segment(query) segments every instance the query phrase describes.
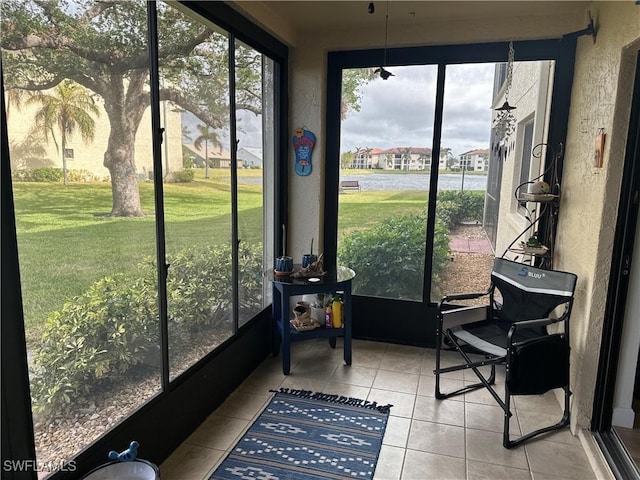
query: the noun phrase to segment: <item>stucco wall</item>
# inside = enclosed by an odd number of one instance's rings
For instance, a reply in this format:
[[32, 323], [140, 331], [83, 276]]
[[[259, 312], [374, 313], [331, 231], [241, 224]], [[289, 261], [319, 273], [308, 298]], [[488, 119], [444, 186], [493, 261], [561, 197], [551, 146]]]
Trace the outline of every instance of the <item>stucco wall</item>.
[[324, 121], [326, 101], [325, 89], [326, 53], [320, 48], [298, 49], [292, 50], [290, 58], [291, 75], [290, 98], [290, 113], [289, 124], [292, 129], [304, 126], [316, 135], [316, 143], [312, 157], [312, 173], [307, 176], [299, 176], [294, 173], [294, 155], [290, 147], [289, 169], [290, 173], [289, 184], [289, 244], [288, 253], [296, 259], [301, 259], [302, 254], [308, 253], [310, 238], [314, 238], [319, 253], [323, 252], [322, 237], [324, 194], [325, 149], [324, 144]]
[[[588, 428], [590, 424], [603, 321], [619, 197], [619, 190], [626, 143], [635, 58], [640, 47], [640, 8], [632, 2], [594, 2], [590, 9], [599, 26], [596, 44], [587, 36], [578, 40], [561, 197], [556, 256], [553, 263], [557, 268], [575, 272], [579, 278], [572, 319], [573, 426]], [[597, 169], [592, 166], [595, 138], [601, 127], [607, 135], [603, 169]]]
[[[596, 45], [589, 36], [579, 38], [565, 161], [555, 267], [577, 273], [579, 279], [572, 328], [573, 417], [572, 428], [588, 428], [591, 416], [606, 293], [628, 123], [635, 53], [640, 46], [640, 9], [633, 1], [593, 2], [588, 8], [596, 19], [599, 29]], [[383, 37], [377, 29], [357, 31], [345, 30], [310, 31], [296, 38], [289, 29], [285, 40], [292, 44], [290, 60], [290, 124], [292, 128], [305, 125], [317, 135], [318, 141], [313, 157], [314, 171], [309, 177], [290, 176], [290, 242], [292, 255], [301, 255], [310, 234], [320, 239], [323, 224], [324, 132], [327, 52], [333, 50], [382, 47]], [[549, 16], [542, 17], [482, 18], [473, 23], [455, 21], [416, 25], [395, 29], [389, 37], [389, 46], [451, 44], [559, 37], [563, 34], [584, 28], [587, 22], [587, 11], [568, 17], [554, 14], [549, 1]], [[598, 170], [591, 167], [595, 137], [600, 127], [608, 134], [603, 168]], [[257, 13], [255, 18], [268, 29], [273, 22]]]
[[[324, 124], [325, 120], [327, 55], [328, 51], [382, 47], [384, 39], [378, 29], [355, 30], [341, 30], [309, 31], [303, 36], [297, 37], [296, 44], [290, 51], [290, 129], [304, 125], [317, 135], [317, 142], [313, 156], [313, 173], [308, 177], [299, 177], [294, 174], [289, 177], [290, 205], [289, 249], [294, 258], [302, 254], [312, 234], [317, 240], [322, 238], [323, 224], [324, 182]], [[558, 37], [565, 33], [582, 29], [586, 23], [586, 11], [569, 17], [554, 15], [539, 17], [483, 18], [474, 23], [454, 21], [415, 25], [407, 25], [393, 30], [389, 37], [388, 47], [425, 45], [456, 44]], [[260, 23], [267, 28], [271, 23], [269, 18], [263, 18]], [[293, 170], [294, 152], [290, 151], [290, 170]]]
[[[529, 225], [529, 221], [519, 212], [514, 193], [520, 182], [520, 172], [522, 163], [524, 130], [525, 125], [532, 120], [534, 121], [534, 131], [532, 147], [543, 142], [548, 114], [546, 107], [549, 87], [549, 77], [553, 69], [553, 62], [547, 61], [538, 62], [516, 62], [513, 71], [513, 79], [509, 97], [510, 104], [517, 108], [512, 112], [516, 120], [516, 129], [508, 141], [512, 147], [506, 159], [502, 165], [502, 183], [500, 193], [500, 206], [496, 245], [496, 254], [501, 255], [511, 244]], [[529, 180], [538, 177], [542, 172], [540, 158], [542, 149], [536, 147], [535, 154], [531, 159]], [[526, 241], [536, 230], [534, 226], [521, 236], [513, 246], [519, 248], [519, 241]], [[505, 101], [503, 94], [495, 104], [500, 105]], [[513, 258], [520, 255], [507, 253], [506, 258]], [[537, 206], [529, 203], [528, 208], [533, 211]], [[528, 192], [528, 186], [524, 186], [522, 192]], [[532, 216], [533, 221], [538, 216]]]
[[[67, 142], [67, 148], [74, 150], [74, 158], [67, 161], [67, 169], [72, 170], [86, 170], [100, 179], [108, 179], [109, 170], [103, 165], [104, 155], [107, 147], [110, 130], [108, 117], [100, 101], [98, 101], [99, 115], [93, 117], [96, 125], [94, 141], [85, 143], [77, 131]], [[161, 104], [161, 122], [166, 131], [162, 148], [164, 171], [167, 165], [164, 157], [168, 155], [170, 171], [175, 172], [183, 169], [182, 162], [181, 118], [179, 112], [175, 112], [170, 108], [164, 108]], [[8, 135], [11, 149], [22, 142], [29, 141], [34, 125], [34, 117], [40, 107], [36, 105], [24, 105], [20, 108], [13, 107], [8, 118]], [[148, 108], [143, 117], [136, 135], [135, 154], [135, 163], [138, 174], [153, 171], [151, 124], [150, 110]], [[19, 152], [15, 150], [16, 158], [12, 158], [12, 165], [22, 168], [55, 167], [62, 168], [62, 152], [58, 151], [51, 135], [48, 143], [43, 141], [44, 154], [26, 161], [25, 158], [19, 158]], [[60, 132], [56, 130], [55, 135], [59, 146], [61, 141]]]

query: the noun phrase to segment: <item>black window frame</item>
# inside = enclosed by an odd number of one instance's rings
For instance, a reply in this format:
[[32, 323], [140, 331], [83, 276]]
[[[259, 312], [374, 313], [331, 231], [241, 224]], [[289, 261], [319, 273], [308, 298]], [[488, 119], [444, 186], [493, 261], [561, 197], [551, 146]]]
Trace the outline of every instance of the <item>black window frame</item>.
[[[470, 63], [499, 63], [505, 61], [509, 48], [509, 42], [395, 48], [386, 50], [381, 49], [329, 51], [327, 61], [327, 84], [326, 115], [324, 207], [325, 214], [323, 240], [326, 268], [334, 268], [337, 260], [340, 127], [341, 82], [343, 69], [379, 66], [386, 54], [386, 66], [421, 65], [438, 65], [438, 70], [433, 135], [432, 156], [439, 158], [443, 111], [444, 84], [447, 65]], [[435, 303], [429, 299], [431, 288], [432, 259], [438, 174], [438, 163], [432, 163], [427, 208], [427, 224], [423, 294], [422, 302], [414, 302], [354, 296], [354, 336], [403, 343], [410, 345], [433, 346], [435, 342]], [[565, 143], [575, 59], [576, 37], [568, 36], [562, 38], [513, 42], [516, 61], [554, 60], [556, 64], [547, 142], [555, 146]], [[546, 219], [540, 219], [539, 230], [547, 235], [556, 235], [551, 229], [546, 229]], [[563, 162], [560, 158], [556, 164], [561, 175]], [[366, 318], [366, 322], [359, 323], [359, 318]], [[387, 321], [391, 314], [394, 318], [393, 322]]]
[[[267, 339], [270, 326], [269, 309], [265, 308], [258, 316], [238, 329], [236, 335], [207, 355], [174, 380], [163, 382], [163, 390], [76, 456], [72, 465], [49, 476], [49, 480], [76, 479], [107, 460], [106, 454], [114, 445], [126, 447], [134, 437], [144, 446], [144, 458], [159, 464], [219, 405], [270, 352], [271, 346]], [[7, 460], [30, 460], [36, 465], [35, 449], [20, 278], [7, 130], [7, 120], [3, 94], [0, 122], [2, 136], [0, 157], [2, 202], [2, 225], [7, 228], [2, 237], [2, 362], [2, 464]], [[286, 223], [288, 199], [287, 187], [288, 87], [288, 47], [223, 2], [178, 2], [223, 28], [234, 38], [240, 40], [268, 57], [278, 65], [275, 77], [275, 138], [278, 162], [275, 168], [275, 225]], [[157, 98], [151, 102], [152, 124], [156, 144], [161, 142], [161, 127], [152, 117], [159, 118], [160, 106]], [[36, 468], [23, 471], [2, 471], [2, 478], [36, 480]], [[150, 63], [155, 56], [157, 69], [157, 43], [149, 45]], [[281, 239], [275, 228], [273, 242], [278, 251]], [[149, 12], [147, 20], [150, 29], [154, 21]], [[165, 238], [155, 238], [159, 249]], [[0, 60], [0, 81], [3, 67]]]
[[[519, 173], [518, 185], [524, 184], [531, 180], [531, 166], [533, 142], [535, 125], [535, 120], [533, 116], [530, 116], [522, 122], [522, 151], [520, 156], [518, 169]], [[517, 209], [519, 214], [525, 217], [529, 217], [529, 212], [526, 202], [518, 202]], [[526, 192], [526, 185], [522, 187]]]

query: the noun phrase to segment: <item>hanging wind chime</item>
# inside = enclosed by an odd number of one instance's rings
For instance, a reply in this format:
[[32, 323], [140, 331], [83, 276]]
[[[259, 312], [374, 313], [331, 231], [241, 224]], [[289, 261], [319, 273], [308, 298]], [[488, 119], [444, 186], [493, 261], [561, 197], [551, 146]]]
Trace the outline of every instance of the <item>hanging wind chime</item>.
[[514, 60], [514, 53], [513, 42], [509, 42], [509, 47], [505, 87], [504, 101], [503, 105], [495, 109], [497, 114], [493, 121], [493, 143], [492, 147], [497, 157], [506, 160], [506, 158], [513, 147], [513, 142], [509, 142], [510, 137], [514, 133], [516, 125], [516, 119], [512, 111], [517, 108], [510, 105], [508, 99], [511, 86]]
[[[394, 76], [394, 74], [385, 69], [387, 65], [387, 56], [388, 34], [389, 3], [389, 1], [387, 0], [386, 4], [385, 27], [385, 36], [383, 54], [383, 61], [381, 66], [374, 70], [374, 73], [378, 74], [383, 80], [387, 80], [390, 76]], [[368, 8], [369, 13], [374, 13], [375, 9], [372, 1]]]

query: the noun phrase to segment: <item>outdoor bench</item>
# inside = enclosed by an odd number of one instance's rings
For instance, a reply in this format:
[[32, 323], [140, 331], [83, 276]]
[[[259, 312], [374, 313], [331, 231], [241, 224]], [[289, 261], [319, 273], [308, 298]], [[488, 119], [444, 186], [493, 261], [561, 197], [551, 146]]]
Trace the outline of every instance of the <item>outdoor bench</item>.
[[340, 191], [354, 190], [361, 191], [361, 188], [358, 181], [348, 180], [350, 181], [341, 181], [340, 184]]

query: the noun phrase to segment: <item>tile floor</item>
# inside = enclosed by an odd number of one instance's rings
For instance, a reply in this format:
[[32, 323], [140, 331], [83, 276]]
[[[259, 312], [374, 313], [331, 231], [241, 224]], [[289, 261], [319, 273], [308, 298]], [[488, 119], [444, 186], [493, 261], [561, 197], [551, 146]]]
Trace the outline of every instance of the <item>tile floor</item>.
[[[432, 479], [471, 480], [486, 479], [533, 480], [596, 479], [580, 441], [566, 429], [541, 437], [511, 451], [502, 447], [502, 411], [486, 391], [477, 391], [454, 399], [438, 400], [434, 399], [434, 350], [366, 341], [354, 341], [352, 366], [345, 366], [342, 360], [343, 350], [339, 339], [337, 349], [332, 350], [325, 339], [292, 344], [292, 371], [287, 377], [282, 374], [280, 357], [269, 357], [161, 466], [161, 480], [205, 480], [263, 408], [270, 397], [269, 390], [284, 387], [320, 391], [393, 404], [374, 479]], [[514, 434], [533, 430], [537, 422], [555, 423], [561, 417], [561, 408], [551, 391], [541, 397], [515, 397], [515, 411], [510, 428]], [[442, 380], [442, 389], [455, 388], [474, 378], [472, 372], [453, 372]], [[498, 372], [498, 389], [505, 377]], [[447, 352], [449, 358], [457, 360], [457, 353]]]

